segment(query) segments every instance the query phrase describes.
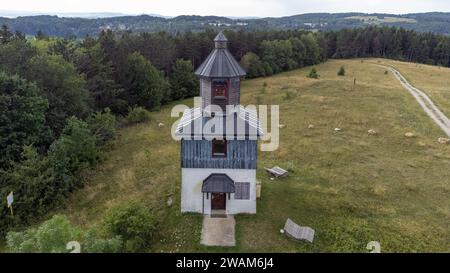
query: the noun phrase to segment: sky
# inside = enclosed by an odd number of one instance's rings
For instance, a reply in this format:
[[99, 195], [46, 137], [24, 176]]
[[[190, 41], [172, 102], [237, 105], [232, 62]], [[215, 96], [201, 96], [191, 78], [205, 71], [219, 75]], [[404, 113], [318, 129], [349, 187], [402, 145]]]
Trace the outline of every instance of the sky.
[[450, 12], [450, 0], [328, 0], [203, 0], [1, 0], [0, 11], [17, 11], [60, 14], [65, 13], [77, 13], [110, 12], [128, 14], [158, 14], [167, 16], [188, 15], [203, 15], [236, 16], [276, 17], [315, 12], [354, 12], [377, 13], [390, 13], [399, 14], [434, 11], [445, 11]]

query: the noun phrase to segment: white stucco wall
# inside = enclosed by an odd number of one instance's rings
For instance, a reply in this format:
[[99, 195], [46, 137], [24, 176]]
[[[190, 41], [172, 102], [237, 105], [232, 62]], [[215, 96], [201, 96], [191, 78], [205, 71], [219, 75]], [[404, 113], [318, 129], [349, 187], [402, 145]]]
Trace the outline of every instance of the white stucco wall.
[[[203, 206], [202, 201], [203, 196], [202, 189], [203, 180], [213, 173], [225, 173], [235, 182], [250, 182], [250, 200], [234, 200], [234, 193], [231, 194], [230, 199], [228, 199], [228, 193], [226, 200], [226, 210], [227, 214], [232, 214], [247, 213], [252, 214], [256, 213], [256, 170], [240, 169], [211, 169], [189, 168], [182, 168], [182, 179], [181, 202], [181, 212], [195, 212], [202, 213]], [[208, 215], [211, 211], [211, 195], [209, 195], [209, 199], [206, 199], [206, 193], [204, 196], [204, 213]]]

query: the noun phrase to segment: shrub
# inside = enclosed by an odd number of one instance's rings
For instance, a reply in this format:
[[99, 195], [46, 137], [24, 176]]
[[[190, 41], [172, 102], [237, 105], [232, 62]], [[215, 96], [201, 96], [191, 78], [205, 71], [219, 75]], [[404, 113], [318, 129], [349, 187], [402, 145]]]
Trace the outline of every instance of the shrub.
[[78, 241], [81, 247], [80, 252], [97, 253], [105, 252], [110, 253], [119, 252], [122, 247], [122, 240], [117, 236], [110, 238], [104, 238], [99, 235], [98, 231], [94, 230], [89, 230], [85, 232], [73, 226], [65, 215], [54, 215], [51, 219], [44, 222], [37, 228], [31, 228], [21, 232], [9, 232], [6, 237], [7, 246], [9, 251], [19, 253], [37, 253], [41, 252], [48, 253], [67, 253], [73, 250], [67, 249], [67, 244], [72, 241]]
[[316, 68], [312, 68], [308, 75], [306, 76], [309, 78], [318, 79], [320, 75], [317, 72]]
[[150, 246], [151, 239], [156, 227], [156, 222], [155, 220], [146, 208], [141, 205], [135, 204], [130, 204], [128, 205], [115, 208], [110, 211], [105, 218], [105, 228], [112, 236], [120, 236], [124, 243], [124, 250], [128, 252], [141, 252]]
[[91, 116], [88, 120], [89, 127], [92, 134], [95, 136], [97, 145], [103, 145], [107, 142], [115, 137], [116, 133], [116, 119], [109, 108], [107, 108], [102, 112], [97, 112]]
[[344, 66], [341, 66], [337, 74], [339, 76], [345, 76], [346, 72]]
[[98, 158], [98, 151], [96, 145], [96, 139], [92, 134], [87, 123], [78, 119], [75, 117], [70, 117], [67, 121], [60, 138], [51, 145], [49, 155], [54, 164], [67, 170], [72, 174], [83, 168], [94, 166]]
[[50, 207], [59, 201], [68, 194], [70, 187], [67, 183], [57, 183], [55, 177], [55, 173], [48, 158], [39, 155], [35, 148], [31, 146], [24, 146], [22, 154], [23, 161], [20, 163], [15, 163], [11, 169], [6, 172], [0, 174], [0, 196], [6, 196], [9, 192], [14, 191], [14, 195], [17, 197], [14, 204], [15, 211], [14, 217], [10, 217], [8, 208], [5, 206], [0, 207], [0, 233], [2, 234], [9, 228], [17, 224], [26, 224], [35, 217], [39, 216], [47, 212]]
[[71, 241], [79, 241], [81, 238], [81, 232], [72, 226], [66, 217], [61, 215], [56, 215], [37, 228], [28, 229], [22, 232], [9, 232], [6, 238], [8, 249], [12, 252], [37, 252], [56, 253], [69, 252], [66, 248], [67, 243]]
[[141, 107], [135, 107], [130, 109], [128, 115], [127, 114], [127, 119], [128, 123], [133, 124], [144, 122], [150, 120], [150, 113], [145, 109]]
[[115, 236], [111, 238], [105, 238], [99, 234], [98, 230], [92, 229], [87, 231], [84, 237], [82, 247], [82, 252], [89, 253], [117, 253], [121, 251], [123, 246], [122, 240], [120, 236]]

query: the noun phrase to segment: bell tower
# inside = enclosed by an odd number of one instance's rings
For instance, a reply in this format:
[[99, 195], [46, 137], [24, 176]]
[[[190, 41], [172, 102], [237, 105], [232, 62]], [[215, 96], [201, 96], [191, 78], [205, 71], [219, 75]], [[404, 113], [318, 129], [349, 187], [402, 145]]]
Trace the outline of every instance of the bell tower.
[[[263, 134], [256, 112], [250, 109], [246, 109], [240, 105], [240, 80], [246, 73], [228, 50], [228, 39], [220, 32], [214, 39], [215, 47], [207, 58], [194, 73], [200, 77], [200, 92], [202, 99], [201, 106], [185, 110], [175, 131], [181, 142], [181, 212], [196, 212], [206, 214], [223, 214], [256, 213], [256, 178], [258, 141]], [[227, 111], [227, 105], [238, 106], [232, 111]]]

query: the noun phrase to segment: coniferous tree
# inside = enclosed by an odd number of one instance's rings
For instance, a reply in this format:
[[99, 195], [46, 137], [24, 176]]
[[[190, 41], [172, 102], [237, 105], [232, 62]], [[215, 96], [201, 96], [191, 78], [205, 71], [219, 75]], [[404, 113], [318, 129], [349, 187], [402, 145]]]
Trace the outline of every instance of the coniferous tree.
[[172, 72], [170, 78], [171, 96], [172, 100], [177, 100], [198, 95], [199, 93], [199, 82], [198, 78], [194, 75], [191, 61], [179, 59], [175, 63], [172, 68]]

